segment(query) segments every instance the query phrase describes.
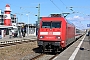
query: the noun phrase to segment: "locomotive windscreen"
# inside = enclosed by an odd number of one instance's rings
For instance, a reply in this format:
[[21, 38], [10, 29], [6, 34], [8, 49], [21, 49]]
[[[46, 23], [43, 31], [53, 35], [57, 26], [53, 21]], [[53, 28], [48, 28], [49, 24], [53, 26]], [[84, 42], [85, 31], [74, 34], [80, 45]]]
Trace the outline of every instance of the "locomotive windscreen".
[[55, 21], [45, 22], [43, 20], [42, 24], [42, 28], [61, 28], [61, 22], [60, 21], [56, 22]]

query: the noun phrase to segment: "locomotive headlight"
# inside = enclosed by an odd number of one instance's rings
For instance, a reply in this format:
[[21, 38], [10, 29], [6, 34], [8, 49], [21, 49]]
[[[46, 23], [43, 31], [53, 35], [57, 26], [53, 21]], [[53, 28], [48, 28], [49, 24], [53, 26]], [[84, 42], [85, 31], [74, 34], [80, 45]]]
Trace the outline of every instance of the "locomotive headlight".
[[56, 36], [57, 39], [61, 39], [60, 36]]
[[40, 36], [40, 38], [44, 38], [44, 36]]
[[60, 39], [60, 37], [57, 38]]

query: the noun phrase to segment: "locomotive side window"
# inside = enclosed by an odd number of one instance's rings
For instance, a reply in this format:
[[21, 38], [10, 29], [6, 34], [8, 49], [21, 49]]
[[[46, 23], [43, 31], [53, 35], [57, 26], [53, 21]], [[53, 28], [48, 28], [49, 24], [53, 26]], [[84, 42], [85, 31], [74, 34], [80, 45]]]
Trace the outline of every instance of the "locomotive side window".
[[61, 28], [61, 22], [60, 21], [58, 22], [52, 21], [50, 22], [42, 22], [42, 28]]

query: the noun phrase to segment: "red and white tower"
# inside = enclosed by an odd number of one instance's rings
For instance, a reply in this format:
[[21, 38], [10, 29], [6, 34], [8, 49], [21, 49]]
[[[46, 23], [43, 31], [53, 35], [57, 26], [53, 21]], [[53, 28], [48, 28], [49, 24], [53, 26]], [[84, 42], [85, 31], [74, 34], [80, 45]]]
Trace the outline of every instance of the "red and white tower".
[[9, 26], [13, 25], [10, 23], [12, 23], [11, 20], [10, 11], [11, 13], [10, 6], [8, 4], [4, 7], [6, 8], [4, 12], [4, 17], [5, 15], [4, 21], [4, 25]]

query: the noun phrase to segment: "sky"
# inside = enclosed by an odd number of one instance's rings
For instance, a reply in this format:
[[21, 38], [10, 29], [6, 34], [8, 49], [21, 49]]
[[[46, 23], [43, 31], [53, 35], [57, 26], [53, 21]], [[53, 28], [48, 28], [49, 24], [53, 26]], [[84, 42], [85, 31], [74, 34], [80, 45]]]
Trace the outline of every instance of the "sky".
[[[36, 22], [38, 18], [36, 17], [38, 16], [34, 16], [38, 14], [38, 8], [36, 8], [40, 3], [40, 15], [41, 17], [46, 16], [46, 17], [53, 13], [59, 14], [62, 13], [69, 13], [71, 14], [67, 15], [66, 19], [72, 22], [77, 27], [75, 28], [84, 29], [90, 28], [90, 27], [87, 27], [87, 23], [89, 26], [90, 22], [90, 11], [89, 13], [90, 9], [90, 0], [0, 0], [0, 8], [3, 12], [5, 9], [5, 5], [8, 4], [10, 5], [11, 11], [12, 14], [16, 14], [17, 18], [18, 18], [18, 22], [30, 23], [31, 24], [35, 23], [35, 20]], [[71, 7], [73, 8], [70, 8]]]

